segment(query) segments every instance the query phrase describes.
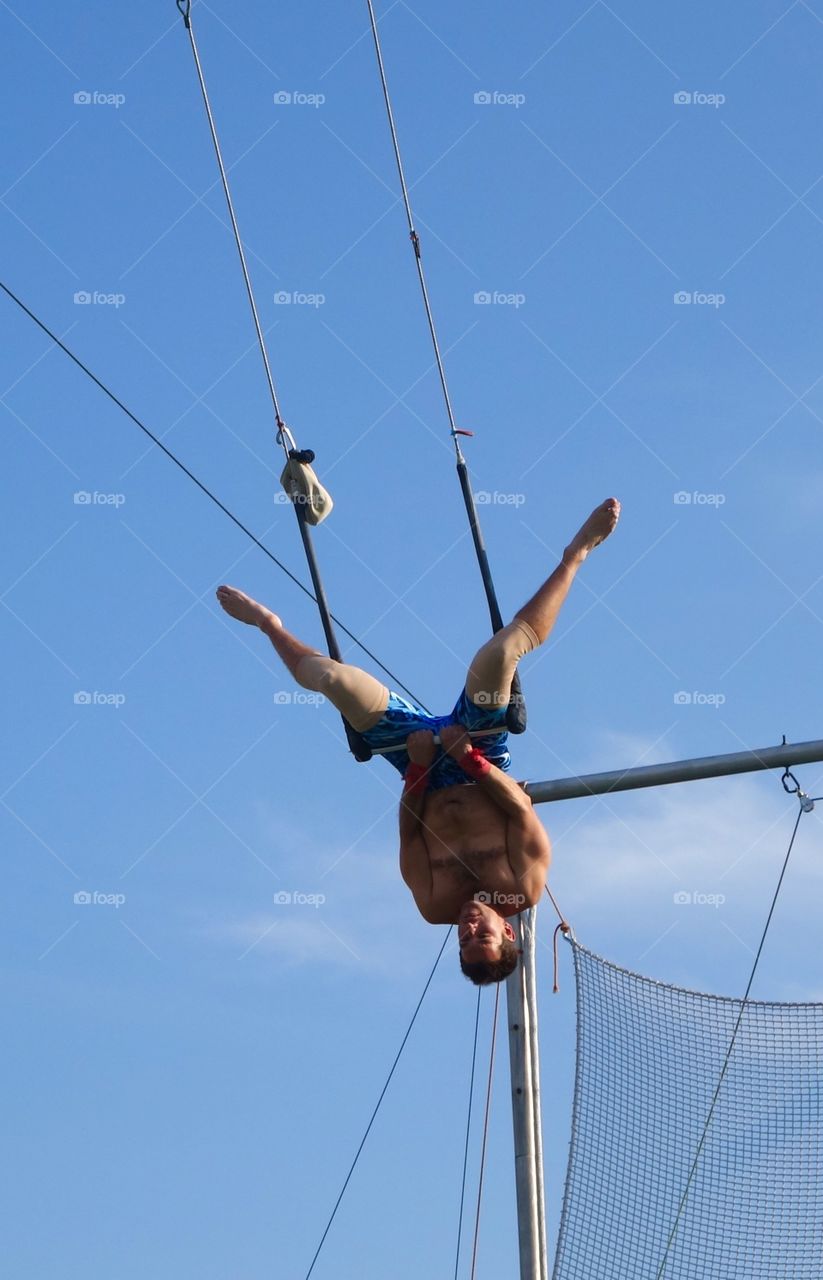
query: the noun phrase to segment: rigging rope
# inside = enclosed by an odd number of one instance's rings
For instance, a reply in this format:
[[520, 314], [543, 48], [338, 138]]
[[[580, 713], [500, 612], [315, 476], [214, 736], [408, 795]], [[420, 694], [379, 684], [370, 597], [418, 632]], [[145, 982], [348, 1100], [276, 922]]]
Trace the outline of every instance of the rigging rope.
[[484, 1115], [484, 1120], [477, 1199], [471, 1266], [471, 1280], [475, 1280], [481, 1205], [483, 1186], [493, 1079], [500, 993], [502, 983], [498, 982], [495, 988], [495, 997], [492, 1026], [489, 1068]]
[[807, 798], [797, 789], [800, 806], [753, 964], [747, 985], [736, 1020], [703, 1128], [678, 1207], [673, 1225], [666, 1244], [664, 1253], [655, 1280], [662, 1280], [704, 1146], [742, 1022], [760, 958], [790, 858], [801, 819], [807, 810], [802, 803]]
[[305, 1277], [306, 1280], [310, 1277], [364, 1146], [388, 1087], [415, 1022], [422, 1004], [450, 937], [454, 926], [450, 925], [429, 975], [393, 1062], [354, 1157]]
[[[391, 137], [410, 237], [415, 257], [415, 262], [448, 418], [451, 438], [455, 449], [458, 476], [488, 605], [493, 631], [498, 632], [504, 625], [492, 577], [488, 556], [479, 522], [466, 461], [461, 448], [459, 436], [474, 434], [456, 427], [455, 419], [423, 265], [419, 234], [415, 228], [409, 192], [405, 176], [378, 30], [378, 26], [372, 0], [367, 0], [367, 6]], [[512, 733], [522, 733], [526, 726], [526, 708], [518, 675], [516, 671], [512, 682], [509, 706], [507, 710], [507, 726]]]
[[[40, 329], [56, 346], [60, 348], [135, 425], [158, 447], [245, 535], [313, 601], [317, 604], [317, 598], [231, 510], [166, 446], [126, 405], [1, 279], [0, 288]], [[347, 636], [401, 688], [426, 709], [424, 704], [384, 665], [352, 631], [334, 615], [329, 615]]]
[[480, 1002], [482, 987], [478, 985], [475, 1017], [467, 1118], [461, 1184], [460, 1206], [458, 1218], [457, 1241], [454, 1275], [454, 1280], [458, 1280], [464, 1204], [466, 1185], [473, 1098], [479, 1024]]

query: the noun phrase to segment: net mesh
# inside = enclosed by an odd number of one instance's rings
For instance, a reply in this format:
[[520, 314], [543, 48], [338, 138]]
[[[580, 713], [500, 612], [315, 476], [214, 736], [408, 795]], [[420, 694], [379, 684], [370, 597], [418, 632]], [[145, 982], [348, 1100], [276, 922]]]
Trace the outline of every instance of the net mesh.
[[821, 1089], [823, 1082], [823, 1004], [748, 1002], [697, 993], [653, 981], [612, 965], [573, 942], [578, 1004], [577, 1060], [572, 1137], [553, 1280], [820, 1280], [823, 1275], [823, 1217]]

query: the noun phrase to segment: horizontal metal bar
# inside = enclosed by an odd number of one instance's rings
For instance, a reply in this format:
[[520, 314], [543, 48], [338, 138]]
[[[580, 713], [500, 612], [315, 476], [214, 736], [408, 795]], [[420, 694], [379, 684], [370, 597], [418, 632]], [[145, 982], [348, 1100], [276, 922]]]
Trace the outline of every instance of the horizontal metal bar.
[[[403, 739], [386, 746], [371, 748], [373, 755], [383, 755], [404, 750], [407, 742]], [[470, 739], [481, 738], [489, 736], [500, 736], [506, 732], [505, 726], [495, 728], [471, 730], [468, 735]], [[442, 745], [440, 735], [435, 733], [433, 740], [435, 745]]]
[[525, 790], [535, 804], [621, 791], [775, 768], [782, 768], [823, 761], [823, 739], [797, 744], [788, 744], [729, 754], [711, 756], [601, 773], [529, 783]]

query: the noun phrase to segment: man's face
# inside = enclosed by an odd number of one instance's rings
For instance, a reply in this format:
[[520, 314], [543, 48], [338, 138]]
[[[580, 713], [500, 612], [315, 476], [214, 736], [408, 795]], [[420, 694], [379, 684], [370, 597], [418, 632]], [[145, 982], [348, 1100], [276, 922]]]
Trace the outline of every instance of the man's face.
[[475, 963], [499, 960], [501, 944], [505, 938], [514, 939], [513, 928], [504, 920], [489, 905], [470, 900], [461, 909], [458, 919], [458, 940], [462, 957], [467, 963]]

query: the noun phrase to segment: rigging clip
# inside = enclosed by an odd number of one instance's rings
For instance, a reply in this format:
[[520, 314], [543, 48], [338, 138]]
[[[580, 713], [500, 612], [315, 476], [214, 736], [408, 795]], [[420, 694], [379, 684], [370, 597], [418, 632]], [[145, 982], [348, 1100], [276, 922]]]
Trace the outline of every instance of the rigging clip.
[[787, 794], [796, 795], [800, 804], [802, 811], [807, 813], [813, 811], [816, 802], [802, 790], [798, 781], [787, 766], [781, 778], [781, 782], [784, 790]]
[[176, 4], [179, 11], [184, 20], [187, 29], [189, 29], [191, 25], [190, 17], [191, 5], [191, 0], [176, 0]]

